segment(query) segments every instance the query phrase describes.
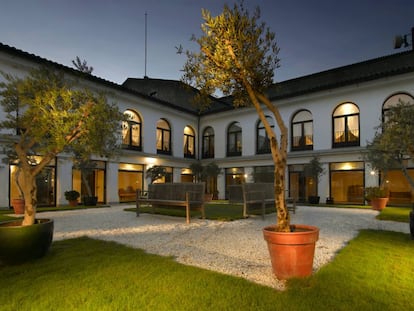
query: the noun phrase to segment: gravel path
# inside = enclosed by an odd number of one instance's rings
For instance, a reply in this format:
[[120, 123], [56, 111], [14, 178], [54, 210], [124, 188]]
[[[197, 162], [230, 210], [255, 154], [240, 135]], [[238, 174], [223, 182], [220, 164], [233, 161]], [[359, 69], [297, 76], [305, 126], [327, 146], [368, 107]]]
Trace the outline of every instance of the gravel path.
[[[260, 284], [278, 289], [284, 289], [284, 282], [273, 277], [270, 260], [266, 244], [263, 238], [262, 228], [267, 225], [274, 224], [276, 220], [276, 214], [267, 215], [265, 221], [258, 217], [229, 222], [193, 219], [190, 225], [186, 224], [183, 218], [146, 214], [142, 214], [137, 218], [134, 213], [122, 211], [128, 206], [122, 205], [109, 208], [39, 213], [40, 218], [53, 218], [55, 223], [54, 240], [59, 240], [84, 236], [105, 240], [114, 241], [137, 248], [143, 249], [150, 253], [166, 256], [173, 256], [178, 262], [244, 278]], [[332, 260], [336, 253], [345, 246], [347, 242], [357, 235], [358, 230], [366, 228], [404, 232], [409, 234], [409, 224], [375, 220], [375, 216], [378, 212], [371, 210], [345, 209], [298, 206], [296, 214], [291, 214], [292, 223], [313, 225], [320, 228], [320, 237], [317, 243], [314, 261], [314, 271]]]

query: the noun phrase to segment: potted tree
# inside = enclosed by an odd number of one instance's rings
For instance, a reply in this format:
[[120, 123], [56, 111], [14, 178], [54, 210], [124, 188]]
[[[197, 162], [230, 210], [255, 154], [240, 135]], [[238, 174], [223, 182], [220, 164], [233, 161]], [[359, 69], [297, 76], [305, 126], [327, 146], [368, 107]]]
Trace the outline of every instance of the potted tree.
[[217, 181], [217, 177], [221, 172], [221, 170], [215, 162], [211, 162], [203, 166], [201, 162], [197, 161], [198, 162], [194, 162], [189, 166], [195, 178], [195, 182], [199, 182], [201, 181], [206, 182], [206, 188], [205, 201], [210, 201], [213, 199], [218, 199]]
[[64, 191], [65, 199], [68, 200], [70, 206], [77, 206], [78, 204], [78, 198], [80, 197], [80, 193], [78, 191], [74, 190], [69, 190], [71, 191]]
[[166, 167], [158, 166], [150, 166], [146, 171], [146, 176], [150, 179], [150, 183], [152, 184], [156, 181], [166, 176], [167, 172], [165, 168]]
[[205, 179], [206, 185], [206, 190], [209, 197], [211, 201], [213, 199], [218, 200], [217, 177], [221, 174], [221, 170], [218, 165], [214, 162], [211, 162], [204, 166], [203, 165], [202, 177], [204, 181]]
[[313, 194], [308, 196], [308, 202], [312, 204], [318, 204], [320, 200], [320, 196], [318, 196], [318, 187], [319, 179], [324, 173], [325, 175], [325, 171], [320, 162], [319, 157], [315, 156], [314, 156], [309, 163], [305, 167], [305, 171], [308, 176], [312, 179], [312, 184], [313, 186], [312, 193]]
[[17, 258], [21, 261], [34, 259], [43, 256], [49, 248], [53, 235], [53, 219], [36, 219], [37, 198], [36, 176], [54, 159], [62, 152], [70, 153], [74, 148], [86, 157], [93, 153], [107, 158], [114, 153], [118, 144], [119, 125], [124, 115], [119, 111], [115, 104], [108, 104], [103, 94], [95, 94], [72, 83], [64, 77], [64, 73], [57, 70], [53, 67], [43, 67], [32, 70], [26, 77], [20, 78], [4, 73], [5, 82], [0, 82], [0, 104], [5, 114], [5, 119], [0, 124], [3, 141], [8, 142], [6, 154], [10, 155], [10, 159], [16, 160], [20, 173], [19, 181], [25, 202], [24, 219], [0, 224], [0, 261], [9, 262]]
[[[258, 23], [260, 18], [260, 11], [258, 7], [251, 15], [241, 2], [231, 8], [225, 4], [222, 14], [214, 18], [208, 10], [201, 10], [204, 23], [200, 26], [203, 33], [200, 38], [192, 37], [199, 46], [201, 51], [197, 52], [186, 51], [187, 59], [183, 69], [183, 81], [199, 90], [199, 94], [195, 98], [201, 109], [205, 108], [211, 104], [211, 97], [217, 89], [227, 96], [232, 96], [234, 107], [253, 106], [263, 124], [270, 143], [272, 158], [274, 162], [274, 185], [275, 205], [277, 209], [277, 221], [275, 225], [266, 227], [263, 231], [264, 237], [268, 244], [273, 270], [276, 276], [283, 279], [300, 276], [306, 276], [312, 273], [315, 244], [319, 234], [319, 229], [311, 226], [290, 223], [290, 216], [285, 201], [285, 176], [287, 157], [287, 144], [288, 130], [277, 106], [270, 101], [266, 93], [273, 84], [273, 77], [275, 69], [279, 66], [279, 60], [277, 56], [279, 49], [275, 41], [275, 34], [265, 27], [265, 23]], [[267, 113], [272, 114], [277, 124], [278, 129], [277, 134], [269, 123]]]
[[[401, 101], [389, 109], [384, 116], [384, 122], [379, 126], [373, 139], [367, 143], [367, 152], [363, 155], [365, 160], [371, 164], [372, 168], [380, 171], [383, 175], [383, 182], [386, 179], [387, 173], [390, 169], [396, 170], [400, 170], [410, 186], [412, 192], [414, 189], [414, 180], [408, 172], [408, 166], [409, 160], [414, 158], [414, 145], [413, 141], [414, 133], [414, 125], [412, 117], [414, 113], [414, 106], [412, 102], [408, 103]], [[414, 207], [410, 214], [410, 230], [412, 238], [414, 239]]]

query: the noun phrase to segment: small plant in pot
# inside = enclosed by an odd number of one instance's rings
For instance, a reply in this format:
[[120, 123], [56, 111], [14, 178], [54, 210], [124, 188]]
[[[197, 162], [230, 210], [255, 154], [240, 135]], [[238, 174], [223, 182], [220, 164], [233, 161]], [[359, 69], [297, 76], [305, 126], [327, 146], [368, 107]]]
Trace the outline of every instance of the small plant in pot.
[[77, 206], [78, 204], [78, 200], [80, 196], [80, 193], [78, 191], [74, 190], [69, 190], [71, 191], [66, 191], [64, 192], [65, 198], [69, 203], [69, 205], [73, 206]]
[[37, 201], [37, 188], [36, 179], [43, 169], [61, 153], [72, 154], [74, 150], [86, 157], [92, 154], [97, 154], [103, 157], [109, 157], [116, 150], [119, 134], [119, 123], [125, 119], [115, 104], [108, 104], [104, 95], [100, 94], [95, 94], [79, 85], [74, 85], [76, 79], [65, 79], [65, 73], [53, 67], [40, 67], [33, 70], [24, 77], [16, 77], [3, 72], [4, 82], [0, 82], [0, 104], [3, 110], [4, 117], [0, 122], [1, 140], [5, 142], [5, 150], [9, 160], [15, 164], [20, 172], [19, 181], [25, 203], [23, 220], [0, 223], [0, 241], [6, 241], [0, 244], [0, 261], [9, 262], [14, 258], [28, 261], [43, 256], [49, 248], [53, 238], [53, 219], [36, 219]]
[[320, 200], [320, 196], [316, 195], [318, 194], [318, 188], [319, 178], [326, 173], [320, 162], [319, 157], [315, 156], [311, 159], [311, 160], [305, 167], [305, 174], [309, 177], [311, 178], [312, 184], [312, 189], [309, 191], [313, 194], [308, 196], [308, 202], [311, 204], [319, 204]]
[[[214, 18], [208, 10], [202, 10], [202, 17], [204, 21], [201, 27], [203, 33], [200, 38], [192, 37], [201, 49], [197, 52], [186, 51], [187, 60], [183, 69], [184, 74], [181, 80], [199, 90], [194, 100], [199, 105], [200, 109], [207, 108], [211, 102], [212, 95], [218, 90], [227, 96], [231, 96], [234, 108], [246, 106], [255, 108], [266, 134], [265, 138], [269, 144], [274, 166], [274, 186], [275, 204], [277, 211], [277, 224], [263, 228], [264, 239], [267, 241], [274, 274], [281, 279], [309, 276], [312, 272], [315, 244], [319, 236], [319, 229], [315, 227], [290, 223], [290, 218], [285, 199], [286, 180], [285, 175], [287, 159], [288, 131], [277, 105], [270, 100], [267, 95], [268, 89], [273, 86], [273, 78], [275, 70], [279, 65], [279, 59], [277, 55], [279, 50], [275, 40], [275, 34], [265, 27], [265, 23], [260, 22], [260, 10], [258, 6], [251, 15], [242, 2], [238, 2], [231, 8], [225, 4], [221, 14]], [[270, 123], [269, 118], [276, 122], [277, 129]]]
[[366, 187], [364, 191], [365, 200], [370, 203], [373, 209], [376, 210], [381, 210], [385, 208], [387, 203], [388, 203], [388, 198], [387, 191], [384, 189], [380, 187]]
[[213, 199], [218, 199], [217, 180], [217, 176], [221, 174], [221, 170], [215, 162], [211, 162], [205, 165], [198, 161], [191, 164], [190, 168], [194, 176], [195, 182], [206, 182], [206, 188], [205, 201], [210, 201]]

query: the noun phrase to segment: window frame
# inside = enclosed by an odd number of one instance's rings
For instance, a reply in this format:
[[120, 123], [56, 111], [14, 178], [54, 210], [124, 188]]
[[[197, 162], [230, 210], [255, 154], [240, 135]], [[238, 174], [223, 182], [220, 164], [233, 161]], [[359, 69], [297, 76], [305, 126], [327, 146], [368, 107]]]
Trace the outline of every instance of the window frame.
[[[239, 122], [235, 121], [230, 124], [227, 130], [227, 140], [226, 153], [227, 157], [240, 156], [242, 155], [242, 127], [241, 127]], [[234, 148], [230, 148], [230, 142], [234, 137]], [[233, 127], [234, 129], [237, 125], [238, 129], [236, 130], [232, 130]], [[238, 146], [238, 143], [240, 143], [240, 146]]]
[[[271, 153], [270, 139], [269, 138], [264, 125], [261, 119], [259, 119], [256, 124], [256, 154], [267, 154]], [[275, 125], [274, 124], [273, 118], [267, 115], [265, 117], [268, 121], [271, 128], [274, 129]], [[264, 137], [263, 143], [261, 145], [260, 142], [260, 137]], [[261, 131], [264, 131], [264, 136], [260, 136]]]
[[[142, 121], [139, 115], [134, 111], [130, 109], [127, 109], [124, 113], [125, 116], [128, 113], [132, 114], [136, 117], [137, 121], [135, 120], [129, 119], [125, 121], [122, 121], [122, 148], [124, 149], [142, 151]], [[138, 126], [138, 144], [133, 144], [133, 135], [134, 133], [133, 126]], [[124, 135], [124, 131], [126, 131], [125, 137]], [[127, 125], [126, 129], [125, 125]]]
[[[312, 113], [308, 110], [304, 109], [297, 111], [294, 115], [291, 122], [291, 151], [296, 151], [313, 150], [314, 142], [314, 134], [313, 121], [313, 117]], [[311, 138], [312, 144], [306, 144], [307, 135], [305, 133], [305, 125], [307, 124], [311, 124]], [[295, 121], [295, 117], [296, 117], [303, 112], [308, 112], [311, 118], [312, 119], [300, 121]], [[301, 135], [299, 136], [295, 136], [295, 128], [294, 130], [295, 125], [300, 125], [300, 129]], [[299, 143], [297, 146], [295, 143], [295, 137], [300, 137], [299, 139]]]
[[[332, 148], [353, 147], [360, 146], [360, 110], [358, 106], [352, 102], [344, 102], [335, 108], [332, 114]], [[357, 127], [358, 135], [356, 141], [349, 140], [349, 136], [352, 132], [350, 134], [349, 123], [350, 123], [349, 119], [356, 116], [358, 117], [357, 123]], [[335, 138], [337, 132], [336, 130], [335, 121], [340, 119], [344, 119], [344, 129], [343, 134], [345, 140], [337, 142]], [[359, 111], [357, 112], [335, 116], [335, 112], [342, 106], [349, 104], [353, 105]]]
[[[215, 157], [214, 142], [215, 137], [214, 130], [211, 126], [209, 126], [204, 129], [202, 139], [202, 158], [206, 159]], [[207, 136], [207, 131], [211, 132]], [[208, 147], [206, 151], [206, 146], [208, 146]]]
[[[172, 154], [171, 148], [172, 144], [171, 139], [171, 127], [169, 123], [166, 119], [162, 118], [157, 121], [156, 130], [156, 142], [157, 154], [170, 155]], [[165, 123], [168, 128], [163, 128], [158, 125], [160, 121], [166, 122]], [[158, 136], [161, 140], [161, 141], [160, 145], [163, 147], [167, 146], [167, 149], [159, 149], [158, 147], [158, 143], [159, 141]], [[168, 144], [165, 143], [165, 141], [168, 136]]]
[[[195, 151], [196, 147], [195, 132], [193, 128], [187, 125], [184, 129], [184, 140], [183, 149], [184, 157], [187, 158], [195, 158]], [[193, 134], [186, 133], [186, 129], [189, 129], [192, 133]], [[191, 147], [190, 149], [191, 143], [193, 147], [193, 151], [191, 153]]]

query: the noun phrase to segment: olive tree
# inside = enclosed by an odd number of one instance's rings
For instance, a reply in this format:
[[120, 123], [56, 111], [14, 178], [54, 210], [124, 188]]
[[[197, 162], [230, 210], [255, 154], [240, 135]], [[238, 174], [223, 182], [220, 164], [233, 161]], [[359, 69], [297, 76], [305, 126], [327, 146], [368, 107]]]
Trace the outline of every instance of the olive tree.
[[[290, 231], [290, 217], [285, 204], [285, 174], [287, 159], [287, 128], [277, 107], [270, 101], [265, 92], [267, 88], [273, 84], [274, 71], [279, 65], [278, 53], [279, 49], [276, 43], [275, 35], [260, 19], [260, 10], [258, 6], [251, 14], [241, 1], [232, 8], [226, 5], [220, 15], [213, 17], [208, 10], [202, 10], [203, 23], [201, 29], [203, 34], [198, 38], [193, 35], [193, 40], [201, 47], [198, 52], [186, 51], [187, 60], [184, 66], [182, 81], [200, 90], [197, 100], [202, 107], [208, 104], [208, 95], [215, 94], [217, 90], [224, 94], [232, 96], [234, 107], [253, 106], [265, 128], [267, 136], [270, 142], [272, 158], [274, 163], [274, 180], [275, 202], [277, 210], [277, 231]], [[274, 131], [265, 115], [268, 110], [272, 113], [277, 123], [279, 132]]]
[[25, 209], [23, 225], [34, 224], [37, 204], [36, 193], [37, 195], [36, 177], [48, 163], [61, 153], [75, 153], [79, 158], [88, 159], [92, 155], [107, 157], [114, 155], [119, 144], [120, 123], [123, 118], [122, 114], [114, 103], [108, 104], [105, 94], [96, 94], [86, 89], [82, 89], [75, 81], [71, 82], [63, 73], [48, 67], [42, 67], [32, 71], [24, 78], [15, 77], [6, 73], [2, 73], [5, 80], [0, 83], [0, 103], [5, 113], [6, 118], [0, 122], [1, 135], [7, 142], [7, 153], [10, 158], [14, 159], [18, 169], [19, 185], [25, 200]]
[[384, 174], [384, 180], [389, 169], [400, 169], [414, 191], [414, 180], [409, 174], [407, 164], [409, 159], [414, 159], [414, 107], [413, 103], [407, 103], [401, 102], [391, 108], [384, 114], [384, 122], [379, 126], [373, 139], [367, 145], [367, 151], [364, 157], [367, 162], [370, 162], [374, 169], [381, 170]]

